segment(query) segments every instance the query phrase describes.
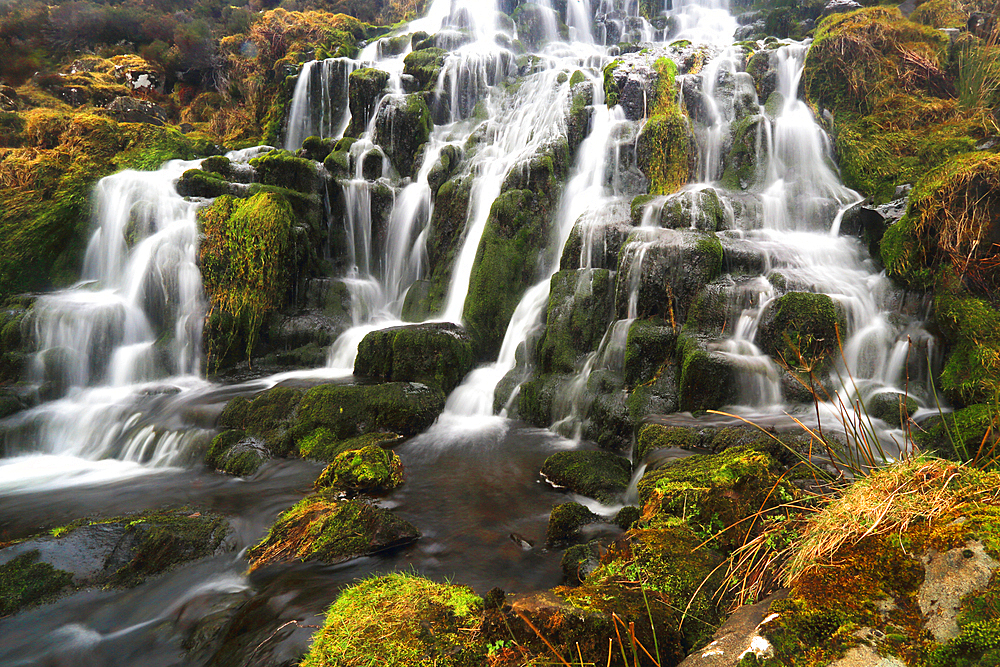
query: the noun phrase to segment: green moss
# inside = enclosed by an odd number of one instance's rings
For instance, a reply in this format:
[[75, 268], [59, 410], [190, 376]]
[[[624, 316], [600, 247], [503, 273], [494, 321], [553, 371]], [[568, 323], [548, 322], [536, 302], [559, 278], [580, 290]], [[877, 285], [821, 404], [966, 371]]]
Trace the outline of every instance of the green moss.
[[658, 73], [657, 96], [651, 107], [650, 116], [637, 138], [636, 145], [637, 165], [650, 181], [649, 192], [655, 195], [668, 194], [677, 190], [688, 181], [689, 173], [689, 158], [690, 142], [688, 124], [676, 102], [675, 79], [677, 72], [676, 65], [669, 58], [660, 58], [653, 64]]
[[297, 420], [293, 429], [298, 441], [321, 427], [328, 429], [334, 438], [341, 440], [375, 432], [390, 432], [408, 436], [420, 433], [431, 425], [444, 407], [444, 394], [440, 391], [420, 384], [396, 382], [377, 385], [344, 385], [328, 384], [315, 387], [307, 391], [298, 406]]
[[441, 324], [429, 324], [393, 327], [372, 332], [366, 335], [359, 345], [355, 365], [355, 375], [382, 381], [408, 381], [424, 383], [450, 393], [475, 366], [473, 342], [460, 326]]
[[657, 424], [645, 424], [639, 427], [637, 438], [638, 449], [637, 454], [639, 460], [643, 459], [653, 450], [664, 448], [692, 448], [700, 446], [700, 436], [694, 429], [683, 427], [674, 427]]
[[328, 610], [323, 627], [316, 634], [309, 652], [302, 662], [303, 667], [389, 665], [411, 665], [417, 667], [469, 667], [486, 663], [486, 643], [476, 631], [481, 621], [483, 602], [472, 590], [466, 587], [435, 583], [413, 575], [396, 573], [363, 581], [344, 590]]
[[910, 15], [909, 20], [935, 28], [965, 28], [968, 17], [966, 12], [962, 11], [962, 7], [954, 0], [928, 0], [917, 7]]
[[793, 488], [786, 482], [778, 480], [780, 467], [770, 455], [747, 446], [736, 446], [714, 455], [697, 455], [681, 459], [645, 474], [638, 484], [639, 496], [646, 516], [667, 514], [684, 519], [704, 540], [712, 540], [711, 544], [729, 549], [740, 546], [760, 528], [760, 522], [748, 523], [740, 529], [723, 531], [748, 517], [776, 506], [794, 496]]
[[984, 300], [945, 292], [936, 297], [934, 303], [934, 317], [951, 346], [940, 379], [940, 386], [948, 400], [958, 405], [993, 402], [1000, 396], [1000, 314]]
[[309, 193], [317, 191], [319, 182], [316, 165], [313, 161], [296, 157], [286, 151], [272, 151], [249, 161], [256, 171], [258, 181], [263, 184]]
[[966, 461], [989, 455], [996, 442], [1000, 416], [1000, 410], [995, 403], [988, 405], [971, 405], [953, 412], [933, 417], [922, 423], [920, 429], [914, 429], [913, 438], [922, 450], [955, 460]]
[[678, 349], [677, 356], [680, 361], [681, 371], [679, 394], [679, 409], [683, 411], [693, 411], [719, 408], [736, 400], [734, 371], [728, 360], [708, 352], [703, 343], [692, 337], [682, 336], [678, 341]]
[[147, 578], [171, 569], [181, 563], [209, 556], [217, 551], [230, 533], [228, 522], [220, 516], [195, 514], [191, 515], [181, 512], [140, 515], [129, 522], [123, 541], [135, 540], [136, 546], [132, 549], [129, 560], [114, 573], [111, 583], [119, 586], [132, 587], [141, 583]]
[[541, 472], [551, 484], [564, 487], [576, 493], [593, 498], [605, 504], [610, 504], [618, 500], [627, 488], [631, 475], [631, 464], [627, 459], [608, 452], [588, 451], [564, 451], [553, 454], [545, 460]]
[[70, 573], [57, 569], [45, 562], [38, 562], [40, 552], [33, 550], [22, 554], [0, 565], [0, 617], [12, 615], [26, 608], [52, 599], [71, 586], [73, 577]]
[[568, 543], [577, 539], [583, 526], [599, 521], [600, 517], [579, 503], [573, 502], [568, 502], [556, 506], [551, 510], [546, 532], [546, 544], [557, 545]]
[[414, 76], [423, 90], [432, 90], [436, 83], [447, 52], [439, 48], [434, 47], [413, 51], [404, 58], [404, 73]]
[[237, 341], [242, 343], [248, 359], [266, 315], [278, 309], [286, 303], [289, 284], [288, 270], [295, 265], [293, 235], [295, 217], [291, 207], [283, 197], [270, 193], [259, 193], [245, 200], [238, 200], [228, 196], [219, 197], [212, 205], [199, 210], [199, 219], [204, 237], [199, 250], [203, 280], [212, 303], [213, 314], [218, 313], [217, 319], [209, 318], [206, 334], [209, 367], [215, 370], [232, 361]]
[[665, 366], [674, 363], [677, 344], [677, 335], [673, 328], [655, 320], [637, 320], [630, 327], [627, 335], [623, 371], [623, 379], [626, 387], [632, 388], [656, 380], [663, 371]]
[[350, 124], [345, 132], [345, 136], [352, 137], [358, 137], [364, 132], [389, 79], [388, 73], [369, 67], [352, 71], [348, 76], [349, 106], [352, 116]]
[[219, 174], [198, 169], [189, 169], [183, 173], [177, 184], [177, 193], [183, 196], [188, 197], [215, 198], [230, 192], [229, 182]]
[[263, 540], [247, 552], [251, 571], [270, 563], [319, 560], [328, 563], [335, 563], [406, 544], [419, 537], [419, 533], [412, 525], [389, 512], [365, 502], [354, 500], [338, 500], [334, 491], [323, 491], [306, 497], [280, 516]]
[[[284, 387], [275, 387], [252, 398], [238, 397], [229, 402], [218, 420], [220, 427], [242, 431], [248, 436], [261, 439], [268, 450], [275, 456], [283, 456], [291, 450], [293, 442], [289, 426], [296, 413], [296, 409], [303, 395], [302, 391]], [[228, 436], [223, 440], [229, 440], [236, 436]], [[221, 439], [218, 445], [224, 444]]]
[[583, 355], [598, 348], [605, 331], [613, 316], [615, 285], [610, 271], [603, 269], [560, 271], [554, 274], [550, 281], [550, 292], [547, 309], [545, 335], [538, 348], [538, 363], [543, 373], [555, 372], [566, 373], [576, 370], [578, 362]]
[[332, 461], [343, 452], [357, 450], [372, 446], [385, 447], [400, 440], [401, 436], [394, 433], [387, 433], [377, 432], [346, 439], [337, 439], [329, 428], [319, 427], [298, 441], [299, 455], [305, 458], [327, 461]]
[[333, 462], [325, 469], [315, 483], [317, 489], [329, 487], [347, 492], [352, 495], [363, 494], [377, 495], [387, 493], [403, 483], [403, 468], [399, 458], [395, 453], [378, 445], [368, 445], [360, 449], [343, 452], [337, 455]]
[[262, 442], [246, 435], [244, 431], [232, 430], [226, 430], [214, 437], [206, 455], [206, 464], [211, 468], [235, 476], [244, 477], [254, 474], [268, 457], [268, 453]]
[[618, 104], [619, 94], [618, 88], [613, 75], [614, 72], [621, 63], [621, 60], [615, 59], [606, 65], [603, 70], [603, 84], [606, 103], [610, 108]]
[[830, 364], [839, 350], [838, 332], [843, 332], [845, 325], [842, 314], [832, 299], [828, 295], [803, 292], [789, 292], [772, 302], [762, 318], [757, 339], [758, 344], [762, 350], [792, 369], [812, 369], [825, 367]]

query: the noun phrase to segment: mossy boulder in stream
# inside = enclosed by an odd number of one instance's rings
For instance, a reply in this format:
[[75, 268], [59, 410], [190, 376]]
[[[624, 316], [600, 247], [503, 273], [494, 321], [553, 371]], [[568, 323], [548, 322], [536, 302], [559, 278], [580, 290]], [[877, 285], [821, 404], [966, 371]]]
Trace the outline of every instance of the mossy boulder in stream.
[[432, 90], [437, 82], [440, 71], [443, 66], [446, 53], [442, 48], [430, 47], [413, 51], [404, 58], [404, 74], [413, 76], [421, 90]]
[[665, 326], [663, 322], [655, 320], [636, 320], [629, 328], [626, 339], [625, 353], [623, 363], [623, 379], [626, 387], [635, 388], [639, 385], [653, 382], [664, 374], [665, 367], [674, 363], [677, 344], [677, 333], [673, 327]]
[[419, 382], [439, 388], [447, 394], [455, 388], [475, 365], [473, 342], [462, 327], [448, 323], [430, 323], [395, 327], [369, 332], [359, 345], [355, 365], [355, 375], [382, 381], [406, 381]]
[[290, 424], [303, 393], [301, 390], [278, 386], [252, 397], [236, 397], [227, 404], [219, 418], [219, 427], [235, 433], [227, 436], [225, 431], [215, 438], [209, 451], [209, 465], [216, 467], [221, 457], [225, 456], [230, 447], [246, 437], [258, 439], [272, 456], [284, 456], [294, 447], [294, 440], [289, 430]]
[[437, 583], [411, 574], [395, 573], [364, 580], [342, 590], [327, 612], [323, 627], [314, 635], [311, 648], [301, 663], [302, 667], [358, 666], [371, 664], [422, 667], [469, 667], [486, 664], [487, 644], [478, 629], [482, 622], [483, 600], [468, 587]]
[[133, 587], [180, 564], [212, 555], [234, 547], [229, 538], [231, 532], [228, 522], [220, 516], [181, 510], [172, 510], [98, 519], [81, 520], [40, 535], [16, 542], [0, 550], [0, 607], [5, 615], [17, 612], [27, 606], [49, 600], [63, 592], [87, 586]]
[[315, 161], [297, 157], [286, 151], [272, 151], [250, 160], [250, 165], [256, 170], [257, 180], [264, 185], [273, 186], [308, 193], [318, 191], [321, 182]]
[[679, 385], [679, 406], [681, 410], [689, 411], [715, 409], [725, 405], [735, 403], [740, 396], [736, 382], [736, 371], [730, 360], [721, 354], [708, 350], [705, 343], [693, 337], [683, 336], [678, 341], [678, 357], [681, 369]]
[[375, 131], [373, 141], [384, 149], [391, 162], [401, 176], [413, 176], [418, 166], [415, 161], [418, 150], [427, 140], [433, 125], [430, 110], [422, 95], [414, 93], [407, 95], [390, 95], [380, 107], [375, 122]]
[[363, 501], [338, 499], [334, 491], [324, 491], [308, 496], [281, 515], [261, 542], [247, 552], [251, 571], [272, 563], [286, 563], [296, 561], [318, 561], [333, 564], [411, 543], [420, 536], [419, 531], [406, 521], [385, 510]]
[[601, 517], [579, 503], [573, 502], [567, 502], [556, 506], [551, 510], [546, 532], [546, 545], [563, 545], [575, 541], [579, 538], [581, 530], [586, 525], [601, 521]]
[[249, 476], [256, 472], [264, 462], [270, 458], [270, 454], [263, 441], [253, 437], [240, 430], [227, 430], [217, 435], [213, 439], [205, 459], [206, 464], [212, 469], [239, 477]]
[[832, 362], [839, 351], [839, 337], [845, 334], [845, 324], [841, 310], [828, 295], [804, 292], [789, 292], [770, 303], [763, 313], [755, 342], [763, 351], [791, 369], [825, 368]]
[[628, 486], [631, 474], [631, 464], [628, 459], [608, 452], [590, 451], [567, 451], [555, 453], [546, 459], [540, 473], [552, 484], [582, 495], [593, 498], [604, 504], [611, 504], [618, 501]]
[[403, 483], [403, 468], [399, 457], [393, 452], [378, 445], [369, 445], [361, 449], [341, 452], [323, 472], [314, 484], [317, 489], [330, 488], [346, 492], [351, 495], [380, 495], [388, 492]]

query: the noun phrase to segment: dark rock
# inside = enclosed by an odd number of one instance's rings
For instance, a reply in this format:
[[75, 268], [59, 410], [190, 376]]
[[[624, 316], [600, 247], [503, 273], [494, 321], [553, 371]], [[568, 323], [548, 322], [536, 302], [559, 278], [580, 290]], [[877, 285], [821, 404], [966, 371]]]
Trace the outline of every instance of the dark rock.
[[381, 146], [401, 176], [413, 176], [417, 167], [415, 160], [418, 150], [427, 140], [430, 134], [432, 124], [430, 111], [422, 95], [414, 93], [407, 95], [391, 95], [386, 97], [380, 105], [375, 123], [374, 142]]
[[214, 438], [206, 455], [206, 464], [211, 468], [221, 472], [241, 477], [249, 476], [256, 472], [263, 463], [271, 457], [263, 441], [236, 430], [228, 430], [221, 433]]
[[167, 120], [167, 114], [164, 109], [150, 102], [130, 97], [117, 97], [105, 107], [110, 111], [113, 118], [119, 122], [147, 123], [158, 126], [164, 125]]
[[685, 411], [717, 409], [725, 405], [735, 403], [738, 398], [735, 369], [731, 360], [726, 356], [708, 350], [704, 343], [692, 337], [682, 337], [679, 342], [678, 353], [681, 369], [679, 392], [679, 409]]
[[763, 352], [791, 367], [797, 367], [803, 362], [809, 364], [816, 362], [824, 364], [831, 362], [838, 350], [838, 330], [842, 333], [845, 329], [844, 318], [834, 301], [828, 295], [803, 292], [790, 292], [768, 303], [761, 318], [755, 342]]
[[545, 334], [538, 351], [540, 369], [544, 373], [556, 372], [567, 373], [575, 370], [582, 355], [597, 349], [613, 315], [614, 301], [614, 284], [608, 269], [581, 269], [577, 271], [560, 271], [552, 276], [547, 310]]
[[[674, 229], [695, 229], [707, 232], [723, 230], [729, 227], [729, 221], [715, 188], [708, 187], [697, 191], [687, 190], [667, 196], [660, 204], [659, 222], [662, 227]], [[648, 206], [656, 206], [653, 202]]]
[[824, 6], [822, 12], [822, 16], [828, 16], [834, 14], [845, 13], [861, 9], [863, 5], [859, 4], [856, 0], [829, 0]]
[[601, 547], [597, 541], [593, 541], [587, 544], [571, 546], [564, 552], [560, 562], [564, 581], [569, 585], [577, 585], [583, 582], [589, 574], [593, 572], [600, 565]]
[[383, 71], [372, 68], [363, 68], [351, 72], [348, 78], [349, 106], [352, 116], [350, 124], [345, 132], [345, 136], [358, 137], [364, 132], [384, 91], [390, 75]]
[[576, 502], [568, 502], [556, 506], [551, 511], [546, 533], [546, 544], [552, 546], [569, 543], [579, 539], [582, 527], [603, 520], [598, 515]]
[[420, 382], [436, 387], [449, 394], [475, 365], [472, 340], [462, 327], [449, 323], [429, 323], [402, 326], [373, 331], [366, 335], [359, 346], [355, 364], [355, 375], [383, 381], [405, 381]]
[[541, 473], [551, 484], [566, 488], [575, 493], [593, 498], [605, 504], [610, 504], [618, 500], [627, 487], [631, 476], [631, 464], [627, 459], [608, 452], [590, 451], [563, 451], [549, 456], [543, 465]]
[[868, 414], [872, 417], [880, 419], [895, 427], [899, 427], [913, 415], [918, 408], [918, 404], [913, 398], [897, 392], [880, 392], [869, 398], [866, 406]]
[[677, 334], [675, 330], [661, 322], [646, 320], [638, 320], [630, 326], [627, 336], [623, 369], [623, 379], [626, 387], [633, 388], [651, 381], [659, 375], [663, 366], [674, 362], [677, 342]]

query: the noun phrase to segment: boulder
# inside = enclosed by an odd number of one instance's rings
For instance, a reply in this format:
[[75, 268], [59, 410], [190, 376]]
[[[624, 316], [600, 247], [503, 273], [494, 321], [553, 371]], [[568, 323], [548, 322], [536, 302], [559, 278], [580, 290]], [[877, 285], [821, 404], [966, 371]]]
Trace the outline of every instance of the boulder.
[[402, 381], [419, 382], [439, 388], [447, 394], [451, 392], [474, 367], [475, 360], [472, 340], [462, 327], [449, 323], [429, 323], [394, 327], [370, 332], [360, 343], [355, 363], [355, 375], [382, 381]]
[[350, 123], [344, 136], [358, 137], [364, 132], [384, 91], [390, 75], [383, 71], [367, 67], [352, 71], [348, 77], [349, 107], [352, 115]]
[[387, 493], [403, 483], [403, 468], [399, 458], [395, 453], [378, 445], [369, 445], [361, 449], [343, 452], [336, 457], [315, 482], [316, 489], [332, 488], [353, 495], [381, 495]]
[[213, 439], [205, 460], [209, 467], [220, 472], [240, 477], [245, 477], [254, 474], [264, 462], [270, 458], [270, 453], [262, 440], [251, 436], [247, 436], [243, 431], [235, 430], [228, 430], [219, 434]]
[[420, 532], [406, 521], [383, 509], [363, 501], [338, 499], [333, 491], [322, 491], [308, 496], [280, 516], [262, 541], [247, 551], [251, 572], [268, 564], [301, 561], [317, 561], [334, 564], [408, 544], [419, 538]]
[[108, 104], [106, 108], [117, 122], [144, 123], [161, 126], [167, 122], [167, 112], [161, 107], [150, 102], [130, 97], [117, 97]]
[[403, 176], [413, 176], [417, 169], [416, 158], [418, 150], [428, 139], [432, 126], [430, 110], [422, 95], [414, 93], [407, 95], [388, 95], [379, 107], [375, 123], [374, 142], [382, 147], [399, 174]]
[[805, 292], [790, 292], [773, 300], [766, 306], [759, 325], [755, 343], [763, 352], [790, 367], [797, 368], [804, 364], [811, 365], [818, 361], [823, 367], [833, 361], [838, 350], [838, 331], [842, 337], [846, 333], [844, 318], [834, 301], [828, 295]]
[[587, 353], [598, 348], [613, 315], [614, 299], [614, 283], [608, 269], [581, 269], [577, 271], [561, 271], [554, 274], [550, 282], [550, 291], [547, 310], [545, 333], [538, 349], [538, 361], [541, 372], [569, 373], [577, 369], [580, 358]]
[[598, 515], [576, 502], [568, 502], [556, 506], [551, 511], [546, 533], [546, 544], [552, 546], [570, 543], [577, 540], [583, 527], [602, 520]]
[[608, 452], [596, 451], [565, 451], [555, 453], [546, 459], [540, 473], [549, 483], [559, 487], [563, 487], [575, 493], [593, 498], [604, 504], [611, 504], [617, 501], [626, 490], [631, 476], [631, 464], [628, 459]]

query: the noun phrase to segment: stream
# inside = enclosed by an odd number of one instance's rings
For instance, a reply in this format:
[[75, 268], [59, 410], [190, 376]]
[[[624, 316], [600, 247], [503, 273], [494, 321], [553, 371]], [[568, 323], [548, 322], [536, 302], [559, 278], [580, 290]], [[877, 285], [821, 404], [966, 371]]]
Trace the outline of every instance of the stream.
[[[521, 74], [509, 46], [511, 28], [498, 23], [493, 0], [432, 0], [426, 14], [401, 31], [456, 34], [435, 93], [449, 113], [433, 126], [421, 166], [409, 179], [397, 179], [386, 243], [372, 241], [371, 195], [379, 180], [358, 171], [342, 181], [349, 254], [344, 282], [351, 296], [353, 324], [329, 347], [326, 367], [228, 384], [205, 381], [201, 337], [206, 308], [197, 261], [197, 208], [206, 202], [179, 197], [173, 183], [199, 162], [170, 161], [156, 172], [122, 172], [99, 182], [93, 235], [79, 285], [38, 298], [32, 325], [37, 347], [29, 372], [48, 400], [0, 423], [0, 542], [15, 540], [85, 517], [106, 517], [150, 509], [179, 508], [224, 514], [234, 528], [232, 551], [180, 567], [129, 590], [87, 589], [0, 621], [0, 665], [135, 665], [280, 664], [300, 656], [336, 591], [360, 577], [399, 569], [470, 586], [482, 594], [497, 586], [510, 593], [544, 589], [561, 583], [560, 551], [544, 548], [550, 508], [574, 498], [610, 517], [616, 510], [550, 487], [538, 473], [546, 457], [560, 450], [598, 448], [584, 436], [592, 373], [621, 373], [627, 329], [641, 316], [640, 291], [644, 274], [679, 247], [685, 230], [663, 229], [651, 211], [622, 247], [622, 266], [601, 267], [600, 225], [606, 216], [620, 214], [647, 185], [635, 165], [635, 139], [646, 120], [605, 101], [602, 68], [621, 55], [615, 43], [632, 41], [663, 49], [679, 39], [702, 45], [711, 57], [701, 72], [677, 77], [685, 96], [700, 90], [702, 112], [692, 129], [697, 141], [696, 180], [674, 196], [696, 208], [706, 187], [716, 193], [727, 218], [722, 243], [762, 258], [758, 276], [739, 275], [720, 288], [735, 315], [733, 325], [707, 347], [737, 367], [738, 400], [728, 409], [746, 418], [787, 429], [790, 411], [809, 425], [818, 411], [833, 429], [840, 413], [836, 400], [807, 408], [789, 405], [776, 364], [754, 344], [762, 313], [779, 295], [772, 274], [799, 290], [829, 294], [845, 315], [844, 352], [833, 393], [846, 403], [921, 385], [921, 372], [908, 355], [914, 339], [934, 348], [917, 309], [885, 279], [858, 240], [837, 234], [843, 212], [862, 198], [839, 182], [828, 139], [798, 94], [807, 44], [789, 43], [776, 48], [778, 106], [766, 110], [732, 45], [736, 23], [724, 0], [673, 2], [671, 31], [638, 17], [638, 2], [578, 0], [562, 18], [543, 0], [532, 68]], [[462, 147], [477, 131], [490, 137], [469, 160], [473, 181], [466, 221], [445, 301], [428, 320], [461, 323], [477, 249], [504, 180], [549, 142], [564, 136], [574, 71], [592, 85], [592, 116], [552, 217], [552, 240], [508, 325], [496, 360], [475, 370], [451, 393], [435, 426], [397, 447], [407, 482], [379, 502], [419, 528], [421, 539], [406, 548], [337, 565], [269, 566], [247, 577], [244, 550], [259, 541], [278, 515], [310, 491], [324, 464], [302, 460], [272, 460], [246, 480], [213, 473], [202, 462], [225, 402], [281, 383], [298, 386], [351, 377], [359, 341], [371, 330], [402, 324], [406, 290], [429, 275], [425, 246], [433, 205], [428, 179], [434, 162], [447, 146]], [[544, 321], [552, 276], [559, 270], [589, 271], [597, 267], [615, 270], [623, 304], [598, 346], [565, 384], [550, 428], [537, 428], [494, 409], [498, 382], [523, 365], [523, 349]], [[308, 135], [338, 139], [352, 121], [345, 88], [350, 72], [369, 65], [389, 73], [388, 89], [351, 152], [356, 158], [373, 149], [378, 112], [404, 92], [403, 60], [412, 47], [388, 56], [377, 39], [355, 59], [338, 58], [304, 64], [290, 109], [285, 146], [294, 151]], [[757, 164], [754, 185], [737, 197], [722, 186], [726, 136], [748, 114], [756, 119]], [[908, 447], [904, 431], [879, 422], [878, 436], [893, 455]], [[568, 266], [562, 250], [576, 227], [584, 229], [579, 265]], [[734, 424], [678, 413], [674, 424]], [[237, 169], [267, 147], [229, 153]], [[172, 338], [167, 352], [155, 344], [166, 331]], [[930, 398], [915, 392], [920, 408], [930, 408]], [[558, 22], [568, 25], [568, 41], [561, 41]], [[386, 160], [381, 182], [393, 180]]]

